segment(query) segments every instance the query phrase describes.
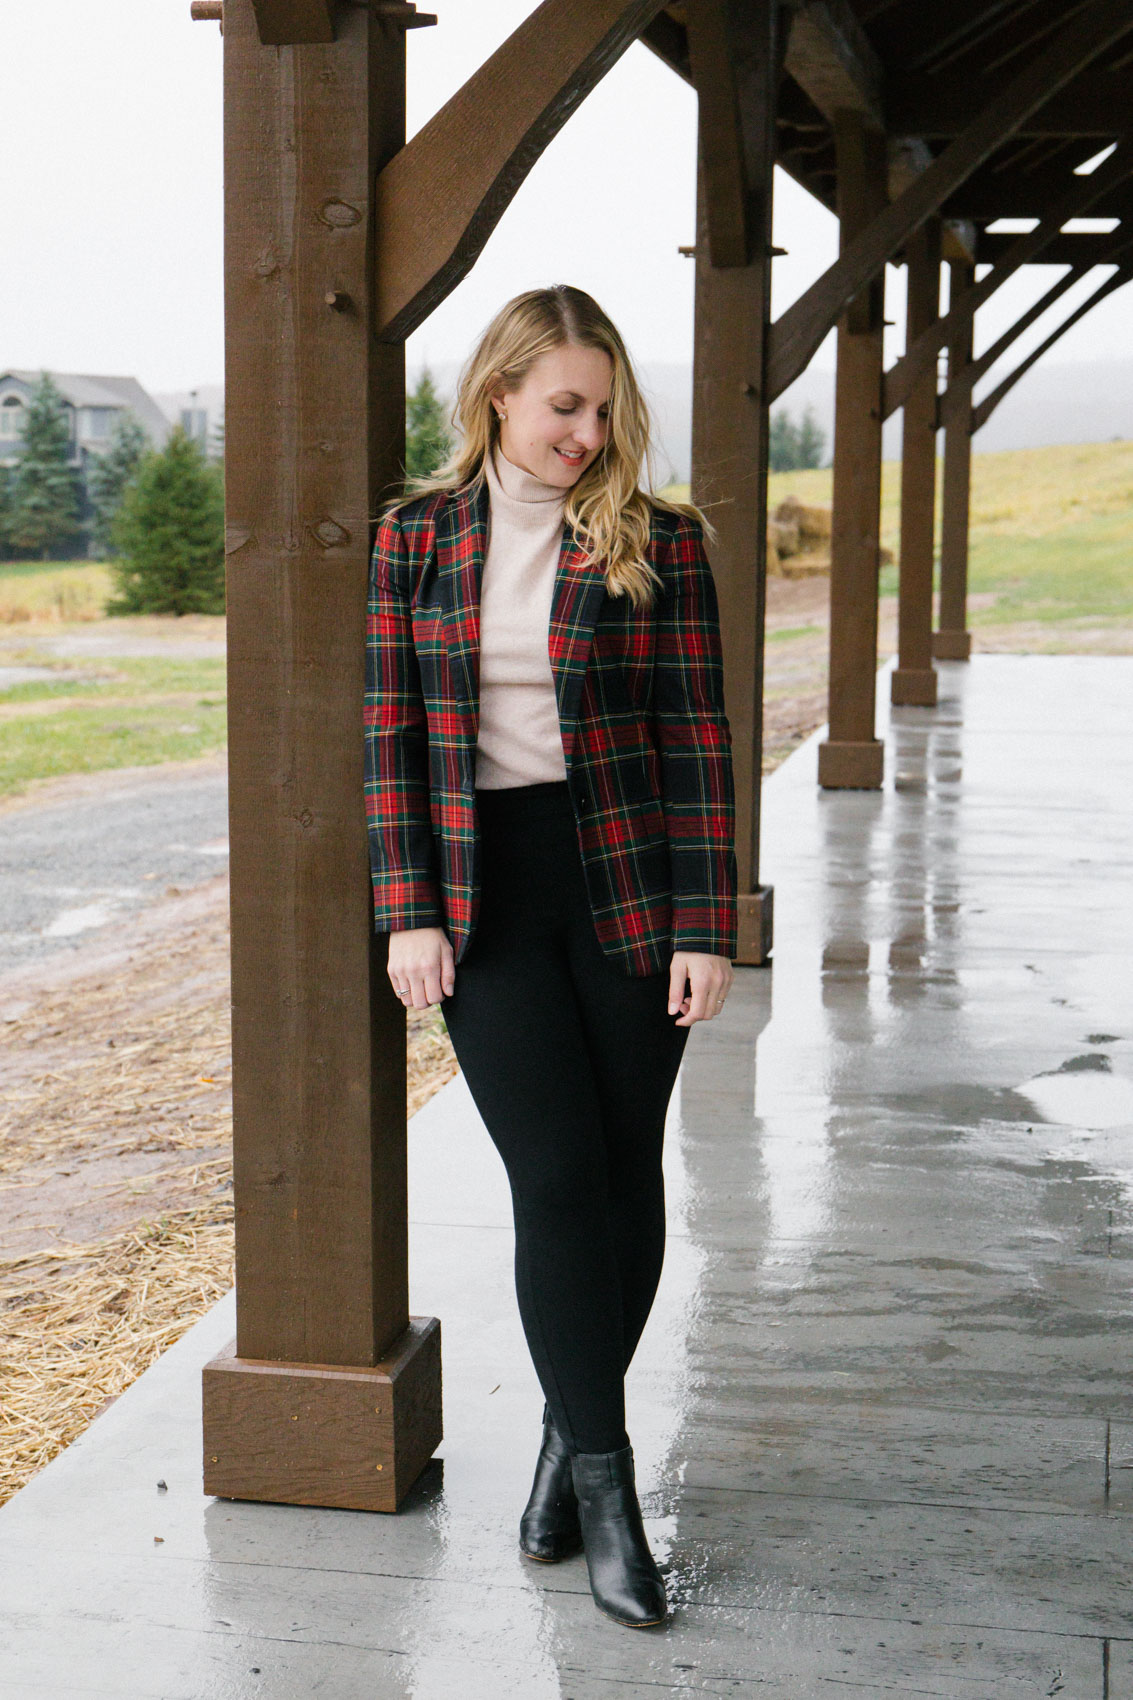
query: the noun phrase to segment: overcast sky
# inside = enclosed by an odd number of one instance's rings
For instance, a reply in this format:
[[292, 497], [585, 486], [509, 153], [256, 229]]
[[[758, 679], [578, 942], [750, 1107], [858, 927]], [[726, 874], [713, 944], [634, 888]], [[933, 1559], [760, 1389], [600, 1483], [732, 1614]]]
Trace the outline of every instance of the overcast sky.
[[[7, 0], [0, 9], [4, 145], [0, 153], [0, 201], [5, 209], [4, 258], [0, 270], [0, 365], [136, 375], [150, 390], [167, 391], [220, 381], [223, 374], [221, 112], [221, 37], [215, 24], [191, 23], [188, 0], [51, 0], [50, 8]], [[693, 266], [676, 251], [694, 239], [695, 102], [691, 89], [636, 43], [551, 144], [520, 190], [472, 272], [410, 340], [409, 360], [460, 361], [490, 316], [509, 296], [534, 285], [567, 280], [592, 292], [622, 329], [634, 357], [644, 362], [691, 358]], [[409, 127], [412, 134], [534, 6], [531, 0], [427, 0], [440, 26], [409, 32]], [[781, 311], [836, 256], [835, 220], [782, 174], [777, 174], [775, 242], [790, 251], [775, 263], [775, 312]], [[1071, 331], [1052, 357], [1063, 362], [1133, 357], [1133, 320], [1126, 293], [1119, 293]], [[985, 343], [1055, 275], [1044, 268], [1004, 288], [979, 321]], [[888, 317], [901, 319], [901, 273], [891, 271]], [[832, 338], [816, 361], [833, 365]], [[1072, 291], [1055, 317], [1078, 299]]]

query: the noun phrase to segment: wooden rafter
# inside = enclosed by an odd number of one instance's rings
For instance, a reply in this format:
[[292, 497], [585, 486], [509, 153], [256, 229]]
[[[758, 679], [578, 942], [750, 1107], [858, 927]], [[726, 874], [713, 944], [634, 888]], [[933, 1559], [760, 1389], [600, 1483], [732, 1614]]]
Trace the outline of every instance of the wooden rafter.
[[961, 371], [954, 375], [950, 372], [947, 388], [937, 398], [937, 428], [943, 426], [953, 398], [952, 392], [955, 388], [964, 387], [970, 392], [976, 384], [1020, 336], [1079, 280], [1083, 273], [1080, 268], [1070, 268], [1059, 278], [977, 359], [970, 359], [965, 362]]
[[[886, 375], [884, 409], [886, 416], [900, 406], [918, 377], [950, 339], [960, 316], [970, 316], [1021, 267], [1040, 258], [1051, 261], [1062, 224], [1089, 209], [1101, 196], [1133, 174], [1133, 142], [1121, 146], [1097, 171], [1086, 177], [1073, 178], [1061, 198], [1033, 231], [1008, 240], [1008, 246], [991, 271], [951, 306], [948, 313], [923, 333]], [[1092, 263], [1084, 250], [1080, 250], [1081, 259]], [[1101, 237], [1103, 248], [1112, 238]]]
[[1120, 267], [1109, 277], [1061, 323], [986, 397], [975, 406], [972, 417], [972, 433], [980, 429], [1009, 392], [1033, 365], [1083, 317], [1109, 295], [1129, 282], [1133, 274], [1133, 268]]
[[1036, 58], [990, 101], [984, 112], [841, 253], [837, 261], [773, 325], [769, 383], [773, 400], [800, 374], [846, 305], [898, 250], [908, 235], [934, 213], [955, 189], [1056, 89], [1072, 78], [1078, 70], [1126, 33], [1133, 24], [1127, 0], [1097, 0], [1062, 30], [1057, 42]]
[[[1040, 263], [1047, 265], [1078, 265], [1084, 267], [1105, 262], [1114, 232], [1098, 232], [1056, 233], [1043, 250]], [[1005, 257], [1011, 252], [1016, 238], [1006, 234], [984, 235], [980, 245], [980, 262], [993, 264], [997, 270]]]
[[882, 67], [848, 0], [806, 0], [793, 15], [787, 46], [785, 68], [829, 122], [838, 110], [856, 110], [876, 128], [884, 128], [882, 109]]
[[[1127, 73], [1093, 69], [1034, 109], [1018, 128], [1018, 135], [1028, 136], [1113, 138], [1122, 129], [1133, 95], [1133, 81]], [[963, 132], [979, 113], [988, 96], [977, 80], [958, 76], [919, 75], [894, 77], [885, 103], [888, 128], [898, 132], [908, 130], [929, 137], [949, 137]]]
[[378, 175], [376, 191], [377, 271], [375, 329], [382, 341], [405, 339], [469, 271], [516, 191], [549, 142], [659, 9], [658, 0], [545, 0]]

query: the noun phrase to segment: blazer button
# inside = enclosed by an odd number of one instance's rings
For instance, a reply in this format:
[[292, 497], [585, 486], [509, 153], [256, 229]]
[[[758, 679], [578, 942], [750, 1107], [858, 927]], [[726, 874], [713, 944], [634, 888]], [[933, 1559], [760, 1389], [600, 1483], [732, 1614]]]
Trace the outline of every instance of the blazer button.
[[584, 812], [588, 810], [590, 806], [590, 798], [585, 790], [579, 790], [576, 794], [576, 800], [579, 810]]

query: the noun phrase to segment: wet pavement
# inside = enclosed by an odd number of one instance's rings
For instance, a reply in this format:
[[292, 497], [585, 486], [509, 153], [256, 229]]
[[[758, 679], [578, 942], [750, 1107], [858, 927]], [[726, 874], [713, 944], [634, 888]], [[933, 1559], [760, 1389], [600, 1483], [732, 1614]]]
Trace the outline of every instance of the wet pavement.
[[222, 756], [187, 762], [69, 777], [25, 798], [9, 799], [0, 811], [0, 974], [57, 952], [79, 948], [101, 933], [111, 931], [164, 896], [189, 890], [228, 868], [226, 759]]
[[634, 1633], [595, 1613], [580, 1558], [549, 1568], [521, 1560], [514, 1537], [538, 1442], [541, 1403], [514, 1309], [509, 1199], [503, 1173], [459, 1077], [416, 1115], [411, 1125], [411, 1308], [443, 1319], [446, 1439], [398, 1517], [210, 1501], [200, 1493], [199, 1369], [234, 1333], [230, 1296], [0, 1513], [0, 1692], [6, 1697], [268, 1700], [654, 1700], [665, 1693], [736, 1695], [1127, 1699], [1133, 1696], [1133, 1300], [1133, 659], [978, 657], [969, 667], [942, 664], [939, 709], [893, 711], [883, 793], [818, 793], [813, 739], [773, 776], [766, 789], [764, 873], [777, 889], [774, 970], [740, 970], [724, 1016], [693, 1030], [672, 1107], [667, 1152], [670, 1237], [661, 1293], [629, 1378], [629, 1417], [648, 1527], [677, 1609], [666, 1629]]

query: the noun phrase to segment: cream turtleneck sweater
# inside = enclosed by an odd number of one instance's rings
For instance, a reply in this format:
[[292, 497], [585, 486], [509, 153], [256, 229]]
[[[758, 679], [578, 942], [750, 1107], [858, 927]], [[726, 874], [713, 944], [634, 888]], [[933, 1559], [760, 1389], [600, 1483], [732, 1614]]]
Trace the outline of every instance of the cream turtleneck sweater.
[[509, 461], [497, 447], [484, 463], [489, 490], [489, 540], [483, 566], [480, 603], [479, 726], [475, 773], [475, 786], [492, 789], [566, 779], [566, 770], [549, 649], [549, 626], [555, 576], [560, 556], [565, 490], [542, 481]]

